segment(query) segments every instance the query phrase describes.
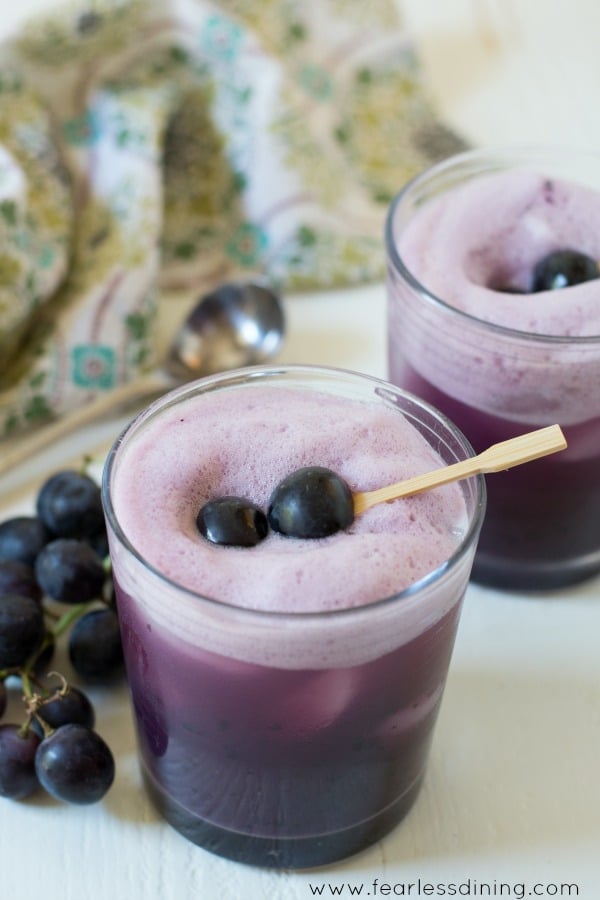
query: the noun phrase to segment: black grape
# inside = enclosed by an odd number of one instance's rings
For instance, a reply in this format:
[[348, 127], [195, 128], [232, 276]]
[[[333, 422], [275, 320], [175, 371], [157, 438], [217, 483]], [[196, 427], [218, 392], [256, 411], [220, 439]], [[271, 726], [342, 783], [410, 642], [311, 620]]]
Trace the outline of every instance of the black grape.
[[102, 798], [111, 786], [115, 776], [115, 765], [113, 756], [109, 748], [99, 734], [84, 725], [74, 724], [65, 724], [56, 729], [53, 733], [40, 742], [35, 755], [35, 770], [40, 783], [56, 799], [76, 804], [88, 804], [96, 802]]
[[118, 617], [113, 609], [107, 607], [88, 611], [76, 621], [69, 636], [68, 649], [70, 661], [77, 673], [82, 677], [89, 680], [107, 680], [122, 672], [123, 664], [123, 652]]
[[40, 738], [33, 730], [29, 729], [23, 735], [21, 726], [14, 724], [0, 725], [0, 796], [13, 799], [22, 799], [30, 795], [37, 789], [39, 784], [35, 769], [35, 760], [36, 752], [40, 743]]
[[310, 466], [299, 469], [283, 479], [275, 489], [271, 497], [268, 513], [269, 523], [274, 530], [288, 536], [302, 538], [323, 538], [348, 527], [354, 521], [353, 498], [349, 487], [343, 479], [327, 468], [316, 466]]
[[5, 520], [0, 523], [0, 560], [16, 560], [30, 566], [34, 564], [36, 557], [45, 545], [51, 538], [51, 534], [40, 520], [36, 517], [28, 516], [17, 516]]
[[53, 534], [60, 537], [79, 538], [86, 538], [95, 536], [104, 530], [104, 520], [100, 489], [97, 483], [86, 474], [73, 470], [64, 470], [53, 475], [42, 485], [37, 498], [36, 506], [38, 516]]
[[85, 543], [75, 539], [59, 538], [46, 545], [37, 558], [35, 565], [35, 574], [42, 591], [52, 599], [66, 603], [82, 603], [101, 596], [106, 578], [106, 573], [101, 559], [95, 551]]
[[0, 669], [23, 666], [36, 650], [40, 647], [45, 634], [45, 625], [43, 613], [40, 604], [30, 597], [9, 594], [0, 597]]

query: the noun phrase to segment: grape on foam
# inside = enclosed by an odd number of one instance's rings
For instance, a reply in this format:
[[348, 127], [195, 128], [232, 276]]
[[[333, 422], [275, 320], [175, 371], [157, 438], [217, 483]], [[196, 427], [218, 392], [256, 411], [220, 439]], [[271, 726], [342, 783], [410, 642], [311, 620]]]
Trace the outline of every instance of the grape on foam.
[[326, 537], [350, 526], [354, 519], [353, 497], [348, 484], [339, 476], [329, 469], [319, 466], [308, 466], [293, 472], [279, 483], [271, 496], [268, 513], [268, 522], [274, 530], [288, 536], [313, 539]]
[[532, 292], [560, 289], [600, 278], [600, 270], [598, 261], [579, 251], [568, 249], [560, 249], [549, 254], [536, 264], [533, 275]]
[[266, 515], [258, 506], [243, 498], [231, 496], [226, 496], [207, 502], [201, 509], [197, 516], [196, 523], [200, 532], [207, 540], [220, 545], [247, 547], [256, 546], [268, 534], [268, 524]]

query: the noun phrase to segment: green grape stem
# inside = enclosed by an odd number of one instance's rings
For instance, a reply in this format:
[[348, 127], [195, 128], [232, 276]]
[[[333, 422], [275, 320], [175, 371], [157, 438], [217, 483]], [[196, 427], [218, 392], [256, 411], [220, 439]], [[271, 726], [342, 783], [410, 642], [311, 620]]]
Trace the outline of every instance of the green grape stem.
[[92, 600], [77, 604], [72, 607], [60, 617], [59, 617], [50, 630], [50, 636], [55, 640], [66, 631], [70, 628], [73, 623], [97, 601]]
[[[48, 616], [49, 611], [45, 610], [47, 617], [55, 618], [54, 624], [47, 628], [41, 643], [23, 666], [0, 670], [0, 679], [3, 680], [12, 675], [17, 676], [21, 682], [23, 697], [27, 711], [27, 716], [20, 730], [21, 736], [26, 736], [34, 716], [47, 737], [52, 731], [42, 718], [37, 715], [37, 709], [55, 695], [57, 691], [50, 691], [41, 685], [35, 676], [35, 665], [45, 650], [72, 626], [76, 620], [99, 601], [91, 600], [73, 606], [57, 618], [53, 615]], [[67, 684], [66, 678], [57, 672], [50, 672], [61, 680], [62, 684], [60, 690], [65, 691]], [[35, 691], [33, 685], [38, 689]]]

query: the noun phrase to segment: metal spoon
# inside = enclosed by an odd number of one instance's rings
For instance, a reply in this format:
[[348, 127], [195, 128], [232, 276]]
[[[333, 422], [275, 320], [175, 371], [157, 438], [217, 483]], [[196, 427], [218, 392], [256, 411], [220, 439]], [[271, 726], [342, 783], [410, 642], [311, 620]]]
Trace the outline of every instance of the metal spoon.
[[201, 299], [188, 315], [176, 334], [163, 367], [111, 391], [72, 413], [39, 429], [0, 459], [0, 476], [28, 458], [81, 427], [92, 423], [108, 413], [166, 391], [180, 383], [225, 370], [264, 363], [278, 351], [285, 333], [285, 319], [281, 300], [277, 293], [265, 283], [232, 281], [222, 284]]

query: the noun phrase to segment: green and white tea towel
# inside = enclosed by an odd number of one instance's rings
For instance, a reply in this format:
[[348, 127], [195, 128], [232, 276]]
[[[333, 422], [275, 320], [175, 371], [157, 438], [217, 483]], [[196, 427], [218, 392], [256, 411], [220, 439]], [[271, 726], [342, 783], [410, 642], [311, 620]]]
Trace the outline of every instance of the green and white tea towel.
[[87, 403], [96, 393], [109, 391], [155, 363], [156, 307], [175, 291], [198, 291], [234, 272], [261, 272], [288, 291], [381, 279], [384, 265], [383, 223], [389, 199], [412, 174], [460, 147], [460, 141], [437, 120], [422, 86], [415, 49], [392, 0], [213, 0], [90, 0], [66, 6], [33, 21], [0, 50], [0, 433], [12, 433]]

